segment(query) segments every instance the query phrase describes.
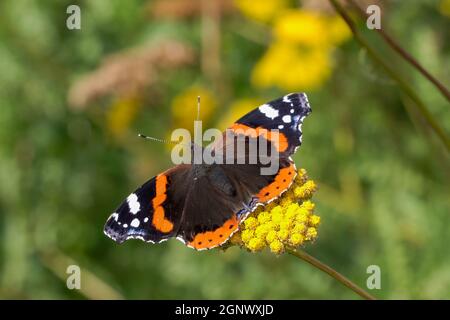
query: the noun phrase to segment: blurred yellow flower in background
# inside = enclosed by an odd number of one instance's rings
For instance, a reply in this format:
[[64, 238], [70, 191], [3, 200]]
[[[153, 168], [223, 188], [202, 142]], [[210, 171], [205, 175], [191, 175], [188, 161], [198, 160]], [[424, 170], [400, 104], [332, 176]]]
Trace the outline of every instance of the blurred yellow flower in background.
[[139, 99], [135, 97], [129, 97], [125, 98], [121, 98], [114, 102], [107, 112], [106, 117], [106, 123], [108, 131], [116, 138], [121, 138], [127, 130], [137, 115], [140, 105]]
[[200, 120], [206, 123], [214, 113], [216, 106], [216, 101], [212, 92], [205, 88], [200, 86], [193, 86], [178, 94], [173, 100], [171, 104], [171, 110], [174, 124], [176, 128], [184, 128], [193, 133], [194, 122], [197, 116], [197, 98], [199, 95], [201, 99]]
[[264, 87], [277, 86], [285, 90], [291, 91], [302, 90], [312, 90], [321, 86], [328, 78], [332, 69], [332, 60], [327, 50], [301, 47], [291, 43], [278, 41], [272, 44], [267, 51], [254, 67], [252, 74], [252, 83], [258, 87]]
[[274, 23], [274, 34], [277, 39], [291, 43], [300, 44], [307, 46], [318, 46], [327, 47], [337, 45], [350, 37], [351, 33], [344, 21], [340, 17], [327, 15], [321, 13], [308, 10], [288, 10], [278, 16]]
[[339, 16], [337, 16], [327, 17], [328, 21], [328, 25], [329, 37], [331, 44], [335, 46], [340, 44], [346, 41], [351, 38], [352, 34], [352, 33], [348, 26], [343, 19]]
[[257, 0], [259, 1], [251, 0], [234, 0], [234, 3], [240, 12], [248, 18], [261, 22], [268, 22], [274, 18], [280, 11], [286, 8], [288, 4], [286, 0]]
[[274, 86], [290, 91], [303, 90], [313, 90], [322, 86], [331, 74], [333, 67], [332, 54], [335, 47], [349, 38], [351, 33], [346, 24], [339, 17], [303, 9], [291, 9], [283, 12], [277, 16], [273, 23], [274, 40], [265, 53], [256, 64], [252, 72], [252, 82], [255, 86], [264, 88]]
[[305, 169], [300, 169], [296, 178], [291, 188], [278, 199], [264, 207], [260, 207], [253, 212], [242, 224], [240, 230], [231, 238], [230, 243], [239, 245], [253, 252], [260, 251], [268, 247], [272, 253], [279, 254], [284, 252], [285, 248], [295, 248], [304, 244], [309, 241], [314, 241], [318, 235], [317, 228], [320, 223], [320, 217], [314, 214], [315, 204], [310, 200], [317, 187], [313, 180], [309, 180]]
[[220, 119], [219, 123], [217, 125], [217, 129], [224, 130], [232, 125], [236, 121], [243, 116], [260, 105], [264, 103], [261, 99], [253, 98], [245, 98], [234, 101], [231, 105], [228, 110]]
[[447, 16], [450, 17], [450, 0], [442, 0], [439, 5], [439, 10], [442, 14]]
[[273, 31], [276, 38], [293, 43], [298, 43], [306, 45], [325, 45], [328, 41], [328, 37], [327, 26], [319, 13], [302, 10], [288, 10], [279, 16], [274, 23], [274, 27]]

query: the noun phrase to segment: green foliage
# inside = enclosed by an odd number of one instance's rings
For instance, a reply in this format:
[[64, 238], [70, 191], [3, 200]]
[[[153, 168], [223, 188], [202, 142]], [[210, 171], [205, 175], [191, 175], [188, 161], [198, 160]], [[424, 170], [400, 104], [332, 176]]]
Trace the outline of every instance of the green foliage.
[[[68, 31], [65, 26], [66, 8], [71, 2], [8, 0], [0, 4], [0, 298], [98, 298], [113, 297], [161, 299], [167, 298], [260, 299], [356, 298], [355, 294], [319, 271], [287, 255], [276, 257], [268, 252], [253, 254], [235, 247], [224, 251], [195, 252], [174, 239], [156, 246], [133, 240], [119, 246], [103, 235], [102, 229], [107, 217], [128, 194], [147, 179], [170, 166], [170, 153], [166, 146], [142, 141], [135, 136], [140, 132], [164, 138], [176, 125], [171, 114], [173, 98], [195, 83], [215, 94], [217, 106], [210, 120], [218, 124], [234, 102], [246, 98], [271, 99], [288, 93], [281, 88], [252, 86], [251, 72], [268, 47], [263, 41], [254, 41], [271, 30], [234, 12], [223, 17], [221, 25], [220, 78], [211, 77], [201, 65], [204, 61], [201, 17], [170, 19], [157, 18], [148, 13], [149, 1], [121, 1], [99, 0], [82, 2], [82, 30]], [[348, 40], [333, 53], [334, 67], [330, 77], [320, 88], [307, 92], [314, 112], [305, 120], [303, 144], [294, 158], [319, 185], [316, 211], [322, 218], [317, 241], [307, 246], [307, 251], [365, 288], [367, 266], [375, 264], [382, 268], [382, 289], [370, 292], [379, 298], [450, 298], [450, 202], [450, 156], [415, 111], [413, 105], [354, 41]], [[174, 39], [193, 47], [194, 63], [166, 70], [157, 81], [140, 93], [137, 114], [117, 136], [108, 123], [114, 104], [125, 98], [113, 92], [80, 108], [68, 107], [69, 90], [85, 74], [97, 69], [107, 55], [155, 43], [161, 40]], [[444, 83], [450, 84], [449, 18], [439, 11], [439, 1], [397, 1], [386, 8], [383, 24], [433, 74]], [[450, 106], [437, 90], [418, 73], [388, 50], [383, 54], [413, 86], [435, 118], [448, 133], [450, 129]], [[65, 269], [70, 262], [82, 267], [82, 291], [66, 289]], [[105, 287], [83, 283], [85, 273]], [[363, 33], [373, 42], [381, 46], [383, 42], [367, 30]]]

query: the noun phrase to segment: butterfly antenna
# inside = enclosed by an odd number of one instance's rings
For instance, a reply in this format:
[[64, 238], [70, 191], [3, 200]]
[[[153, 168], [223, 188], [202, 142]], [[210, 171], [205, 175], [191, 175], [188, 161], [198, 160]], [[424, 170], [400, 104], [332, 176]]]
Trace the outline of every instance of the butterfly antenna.
[[[144, 135], [139, 133], [138, 136], [142, 138], [150, 140], [159, 142], [168, 144], [172, 144], [177, 145], [182, 144], [182, 143], [174, 141], [170, 141], [163, 139], [161, 139], [149, 136]], [[183, 143], [183, 145], [190, 146], [190, 144], [187, 144]]]
[[197, 121], [200, 120], [200, 101], [201, 103], [200, 99], [201, 99], [199, 95], [197, 98]]
[[164, 139], [161, 139], [149, 136], [144, 135], [139, 133], [138, 136], [142, 138], [154, 141], [170, 144], [176, 144], [176, 143], [172, 141], [168, 141]]

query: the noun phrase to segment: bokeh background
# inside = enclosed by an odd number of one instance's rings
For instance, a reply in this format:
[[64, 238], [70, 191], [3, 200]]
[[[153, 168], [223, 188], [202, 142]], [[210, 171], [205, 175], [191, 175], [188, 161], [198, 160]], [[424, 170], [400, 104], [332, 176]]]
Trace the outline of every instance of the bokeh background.
[[[365, 288], [368, 265], [379, 265], [382, 273], [382, 289], [370, 292], [380, 298], [450, 298], [450, 159], [449, 154], [393, 80], [386, 76], [354, 40], [352, 34], [327, 1], [249, 0], [198, 1], [172, 0], [100, 0], [75, 2], [81, 7], [81, 30], [66, 29], [67, 8], [73, 1], [4, 0], [0, 7], [0, 298], [48, 299], [121, 298], [149, 299], [182, 298], [223, 299], [239, 298], [294, 299], [354, 299], [359, 297], [328, 276], [289, 255], [276, 256], [268, 252], [253, 254], [238, 248], [197, 253], [175, 240], [155, 246], [132, 240], [118, 246], [102, 233], [105, 220], [128, 194], [145, 181], [171, 165], [169, 146], [137, 138], [138, 132], [166, 139], [175, 127], [191, 128], [196, 114], [196, 95], [201, 95], [203, 125], [224, 129], [242, 114], [264, 102], [294, 91], [306, 91], [314, 112], [305, 120], [303, 145], [294, 157], [298, 167], [304, 167], [320, 187], [314, 198], [322, 220], [317, 241], [304, 249]], [[450, 0], [381, 1], [357, 1], [363, 6], [374, 3], [382, 7], [382, 26], [444, 84], [450, 84]], [[425, 78], [400, 58], [352, 11], [359, 29], [423, 100], [436, 121], [450, 133], [450, 104]], [[82, 268], [82, 290], [67, 290], [66, 267], [74, 263]]]

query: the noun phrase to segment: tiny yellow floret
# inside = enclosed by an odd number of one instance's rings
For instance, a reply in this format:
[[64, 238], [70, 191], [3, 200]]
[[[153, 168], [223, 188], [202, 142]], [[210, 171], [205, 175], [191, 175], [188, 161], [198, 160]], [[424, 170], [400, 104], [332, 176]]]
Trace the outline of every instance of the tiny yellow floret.
[[282, 242], [278, 240], [276, 240], [270, 243], [270, 249], [273, 253], [277, 254], [281, 254], [284, 250], [284, 246]]

